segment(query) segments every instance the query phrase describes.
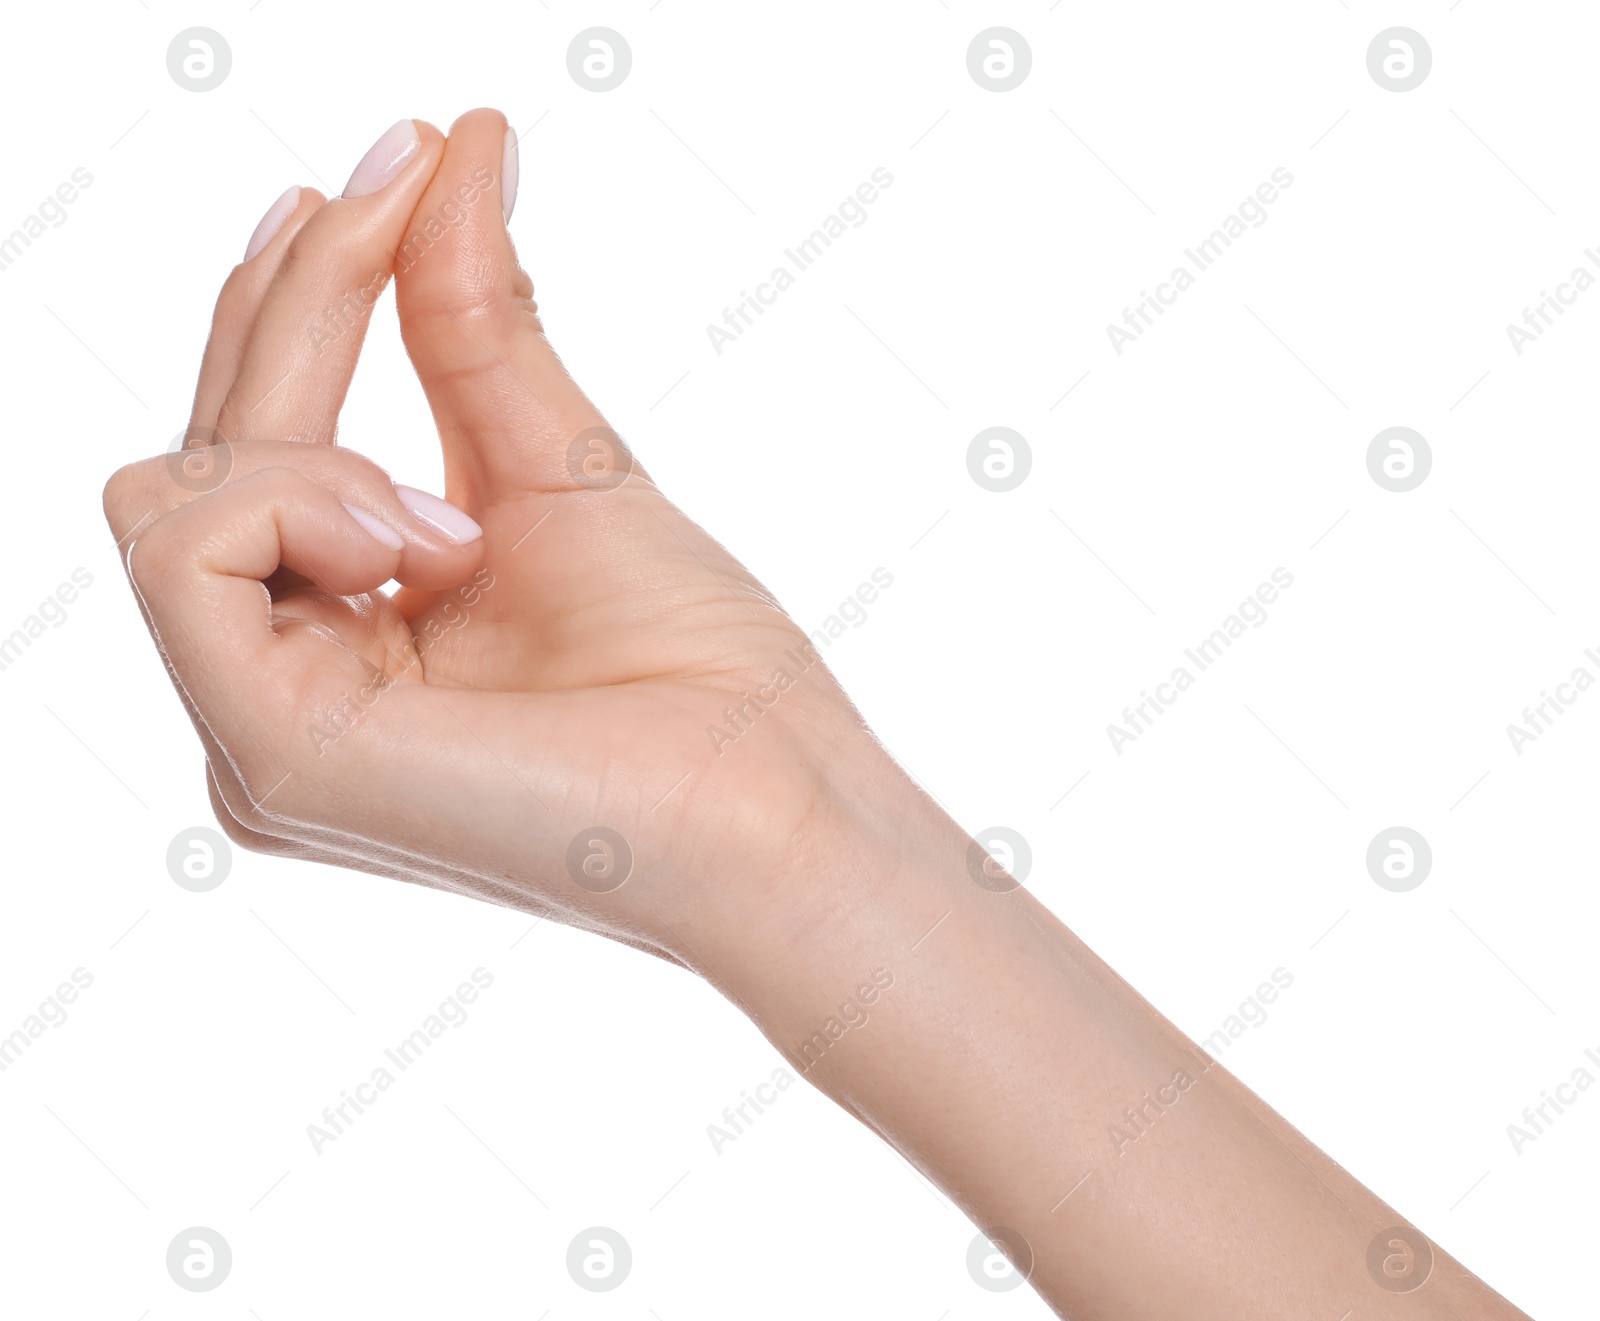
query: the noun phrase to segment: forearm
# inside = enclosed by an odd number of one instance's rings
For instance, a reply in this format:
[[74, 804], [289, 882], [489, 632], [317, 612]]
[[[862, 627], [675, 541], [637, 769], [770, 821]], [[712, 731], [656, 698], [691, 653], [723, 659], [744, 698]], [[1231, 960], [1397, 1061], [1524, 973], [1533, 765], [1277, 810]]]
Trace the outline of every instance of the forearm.
[[[841, 840], [837, 854], [855, 900], [837, 899], [793, 941], [727, 955], [738, 997], [797, 1069], [845, 1108], [880, 1133], [947, 1192], [980, 1227], [1016, 1230], [1032, 1248], [1032, 1283], [1059, 1311], [1077, 1318], [1282, 1318], [1523, 1316], [1437, 1249], [1427, 1283], [1404, 1294], [1382, 1289], [1369, 1272], [1368, 1247], [1383, 1230], [1406, 1223], [1184, 1037], [1022, 888], [1000, 893], [977, 884], [968, 869], [967, 838], [945, 815], [908, 789], [889, 807], [880, 790], [872, 820]], [[897, 839], [884, 830], [898, 812]]]

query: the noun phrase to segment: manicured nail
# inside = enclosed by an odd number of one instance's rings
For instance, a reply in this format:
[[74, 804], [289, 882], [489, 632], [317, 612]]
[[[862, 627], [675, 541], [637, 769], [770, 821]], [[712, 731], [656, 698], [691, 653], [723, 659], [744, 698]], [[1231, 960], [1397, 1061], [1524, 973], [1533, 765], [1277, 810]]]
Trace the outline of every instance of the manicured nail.
[[505, 222], [509, 223], [516, 201], [519, 176], [519, 165], [518, 142], [515, 131], [508, 127], [504, 139], [502, 170], [502, 197]]
[[387, 131], [369, 150], [354, 170], [342, 194], [347, 199], [362, 197], [376, 192], [393, 180], [420, 148], [420, 136], [412, 119], [402, 119]]
[[248, 261], [260, 253], [272, 239], [295, 209], [299, 201], [302, 190], [300, 186], [291, 186], [275, 201], [258, 223], [248, 242], [243, 261]]
[[403, 550], [405, 543], [400, 534], [367, 511], [345, 502], [344, 507], [354, 520], [359, 524], [376, 540], [390, 550]]
[[395, 491], [402, 504], [420, 522], [454, 544], [465, 544], [482, 537], [482, 527], [464, 512], [441, 498], [415, 488], [396, 484]]

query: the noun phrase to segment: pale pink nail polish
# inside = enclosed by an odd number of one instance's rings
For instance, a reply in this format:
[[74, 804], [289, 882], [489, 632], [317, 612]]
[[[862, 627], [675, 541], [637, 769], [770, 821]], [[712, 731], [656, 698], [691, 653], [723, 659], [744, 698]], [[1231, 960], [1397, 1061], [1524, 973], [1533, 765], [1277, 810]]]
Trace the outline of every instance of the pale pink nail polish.
[[402, 119], [387, 131], [369, 150], [354, 170], [342, 194], [347, 199], [362, 197], [376, 192], [395, 179], [420, 147], [420, 136], [412, 119]]
[[388, 549], [397, 551], [403, 549], [405, 544], [400, 534], [367, 511], [345, 502], [344, 507], [354, 520], [359, 524], [377, 541]]
[[300, 186], [291, 186], [275, 201], [258, 223], [248, 242], [243, 261], [249, 261], [266, 247], [298, 205], [302, 190]]
[[518, 140], [515, 131], [508, 127], [504, 139], [502, 170], [502, 195], [504, 218], [508, 224], [512, 215], [516, 201], [519, 178], [519, 161]]
[[454, 544], [466, 544], [482, 536], [482, 527], [464, 512], [441, 498], [415, 488], [397, 484], [394, 489], [401, 502], [417, 520]]

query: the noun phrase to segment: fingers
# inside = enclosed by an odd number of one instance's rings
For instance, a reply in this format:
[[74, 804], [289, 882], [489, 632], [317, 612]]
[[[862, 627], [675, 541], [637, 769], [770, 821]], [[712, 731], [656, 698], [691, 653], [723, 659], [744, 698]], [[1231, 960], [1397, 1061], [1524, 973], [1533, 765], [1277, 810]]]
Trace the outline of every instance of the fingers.
[[184, 693], [233, 758], [274, 747], [277, 727], [298, 719], [368, 675], [366, 664], [315, 627], [294, 626], [277, 631], [264, 580], [285, 567], [334, 596], [354, 596], [374, 591], [397, 571], [402, 552], [374, 536], [327, 487], [292, 469], [266, 467], [177, 508], [133, 537], [127, 553], [127, 571], [158, 643]]
[[236, 442], [266, 438], [331, 443], [374, 303], [389, 279], [409, 221], [444, 152], [444, 137], [431, 125], [403, 119], [380, 138], [354, 170], [343, 195], [318, 208], [283, 245], [281, 258], [261, 300], [234, 378], [219, 407], [215, 425], [223, 438]]
[[222, 404], [237, 376], [262, 304], [289, 243], [326, 200], [314, 189], [292, 187], [282, 194], [261, 218], [246, 247], [244, 257], [225, 282], [217, 301], [186, 436], [202, 444], [210, 444]]
[[422, 590], [442, 590], [467, 580], [482, 563], [482, 529], [467, 515], [432, 494], [394, 484], [379, 466], [352, 450], [282, 441], [258, 441], [245, 446], [220, 445], [155, 457], [131, 464], [115, 473], [105, 488], [104, 503], [107, 519], [119, 546], [174, 510], [263, 470], [292, 467], [358, 512], [352, 515], [375, 537], [400, 553], [393, 577], [402, 584]]
[[474, 511], [507, 492], [570, 489], [606, 479], [629, 462], [598, 411], [571, 379], [543, 333], [530, 280], [520, 267], [503, 220], [515, 198], [518, 171], [515, 139], [499, 111], [474, 109], [453, 124], [442, 161], [425, 192], [397, 263], [397, 303], [406, 346], [430, 403], [444, 446], [448, 490]]

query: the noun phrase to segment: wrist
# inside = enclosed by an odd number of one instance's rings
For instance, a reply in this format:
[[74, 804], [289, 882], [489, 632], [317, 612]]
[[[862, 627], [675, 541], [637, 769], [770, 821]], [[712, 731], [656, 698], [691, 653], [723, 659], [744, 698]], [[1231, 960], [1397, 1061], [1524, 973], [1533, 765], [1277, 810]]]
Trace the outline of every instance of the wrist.
[[721, 948], [706, 960], [708, 974], [748, 1013], [796, 1071], [839, 1100], [854, 1090], [855, 1065], [891, 1046], [921, 1049], [911, 1039], [924, 1029], [917, 1017], [966, 976], [983, 977], [980, 950], [1013, 937], [1030, 924], [1028, 912], [1037, 907], [1026, 891], [985, 888], [971, 875], [970, 837], [874, 745], [872, 757], [850, 761], [855, 773], [833, 776], [795, 840], [780, 876], [765, 896], [764, 909], [724, 934]]

